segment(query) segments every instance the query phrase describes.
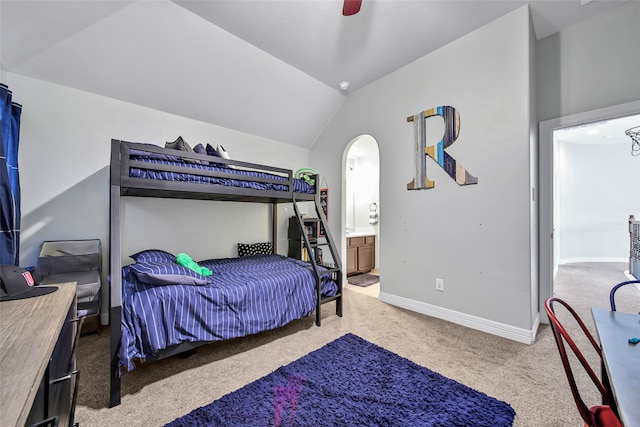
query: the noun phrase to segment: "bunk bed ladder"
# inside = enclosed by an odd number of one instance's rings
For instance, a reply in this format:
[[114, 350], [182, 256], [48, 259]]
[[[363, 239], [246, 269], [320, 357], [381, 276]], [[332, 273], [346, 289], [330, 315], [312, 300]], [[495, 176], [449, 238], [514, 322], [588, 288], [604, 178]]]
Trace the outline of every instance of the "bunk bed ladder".
[[[336, 300], [336, 315], [342, 318], [342, 306], [343, 278], [340, 258], [334, 241], [332, 237], [322, 209], [317, 198], [313, 201], [315, 208], [315, 215], [314, 219], [320, 224], [325, 234], [314, 241], [310, 241], [305, 230], [304, 221], [308, 219], [301, 216], [297, 203], [308, 202], [311, 200], [297, 201], [294, 195], [292, 203], [307, 254], [310, 254], [309, 260], [314, 272], [316, 283], [317, 302], [316, 305], [316, 325], [321, 326], [321, 306], [326, 303]], [[332, 273], [334, 279], [338, 286], [338, 290], [335, 296], [322, 296], [321, 287], [320, 266]], [[316, 256], [317, 248], [328, 247], [333, 261], [333, 266], [323, 262]]]

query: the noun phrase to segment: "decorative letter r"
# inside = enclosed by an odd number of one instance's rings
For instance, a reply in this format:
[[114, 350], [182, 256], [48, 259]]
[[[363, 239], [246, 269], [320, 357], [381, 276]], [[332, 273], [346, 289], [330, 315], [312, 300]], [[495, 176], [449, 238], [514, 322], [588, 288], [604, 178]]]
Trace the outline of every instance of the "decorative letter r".
[[[478, 179], [470, 174], [452, 157], [444, 150], [456, 141], [460, 127], [460, 118], [456, 108], [449, 106], [439, 106], [435, 108], [429, 109], [407, 118], [408, 122], [414, 122], [415, 158], [415, 177], [407, 186], [407, 190], [413, 190], [434, 188], [435, 182], [430, 180], [426, 174], [426, 156], [431, 157], [441, 167], [460, 185], [477, 184]], [[425, 120], [433, 116], [442, 116], [445, 123], [444, 137], [435, 145], [426, 146]]]

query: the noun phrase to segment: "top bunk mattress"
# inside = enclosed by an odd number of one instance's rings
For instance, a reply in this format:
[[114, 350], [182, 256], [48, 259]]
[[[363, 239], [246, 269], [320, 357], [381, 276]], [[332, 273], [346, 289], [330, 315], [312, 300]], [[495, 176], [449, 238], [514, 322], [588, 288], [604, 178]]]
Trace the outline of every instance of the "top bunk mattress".
[[[290, 170], [224, 159], [217, 157], [165, 148], [149, 144], [131, 143], [120, 141], [113, 141], [124, 144], [124, 149], [120, 148], [121, 154], [120, 161], [121, 175], [138, 180], [149, 180], [173, 183], [199, 184], [247, 189], [262, 191], [271, 191], [289, 193], [291, 184], [294, 193], [312, 195], [316, 193], [315, 186], [302, 179], [292, 178]], [[116, 150], [115, 145], [111, 150]]]
[[[288, 178], [283, 176], [256, 171], [232, 168], [219, 163], [211, 163], [207, 164], [197, 163], [169, 155], [157, 154], [134, 150], [130, 150], [130, 159], [150, 164], [149, 168], [131, 167], [128, 172], [130, 177], [147, 179], [220, 185], [255, 189], [260, 190], [289, 191]], [[270, 180], [282, 181], [282, 183], [272, 182], [264, 182], [215, 176], [202, 175], [195, 171], [208, 171], [237, 175], [241, 177], [266, 178]], [[302, 179], [293, 179], [293, 191], [297, 193], [314, 194], [315, 188]], [[154, 169], [152, 164], [169, 165], [184, 168], [184, 172], [174, 172]]]

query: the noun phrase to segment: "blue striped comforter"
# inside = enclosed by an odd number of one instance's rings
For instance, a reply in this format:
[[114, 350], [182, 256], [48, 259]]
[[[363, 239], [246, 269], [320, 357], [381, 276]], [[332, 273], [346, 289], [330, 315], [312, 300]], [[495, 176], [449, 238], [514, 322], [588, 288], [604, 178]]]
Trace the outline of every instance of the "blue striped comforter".
[[[301, 261], [277, 255], [256, 255], [247, 257], [206, 260], [198, 263], [213, 270], [212, 284], [203, 286], [173, 285], [151, 285], [139, 282], [129, 266], [122, 268], [122, 285], [123, 289], [121, 346], [119, 355], [121, 367], [131, 371], [137, 363], [155, 355], [158, 351], [183, 342], [214, 341], [239, 337], [283, 326], [293, 320], [307, 316], [315, 310], [317, 299], [314, 275], [310, 265]], [[328, 273], [322, 276], [322, 294], [328, 296], [336, 295], [337, 286]]]
[[[184, 161], [175, 156], [150, 153], [137, 150], [131, 150], [131, 160], [137, 160], [143, 162], [176, 166], [185, 168], [185, 172], [172, 172], [130, 167], [129, 176], [135, 178], [208, 184], [213, 184], [262, 190], [288, 191], [287, 177], [262, 172], [224, 167], [213, 162], [207, 165]], [[285, 181], [285, 184], [259, 182], [217, 177], [205, 176], [189, 173], [189, 169], [196, 170], [204, 170], [227, 173], [251, 177], [268, 178]], [[297, 193], [315, 194], [314, 187], [301, 179], [293, 179], [293, 191]]]

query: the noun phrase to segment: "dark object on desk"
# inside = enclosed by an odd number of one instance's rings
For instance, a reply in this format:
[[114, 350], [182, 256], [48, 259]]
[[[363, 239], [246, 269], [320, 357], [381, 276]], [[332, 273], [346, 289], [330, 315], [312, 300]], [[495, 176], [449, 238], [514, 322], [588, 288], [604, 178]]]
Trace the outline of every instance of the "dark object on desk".
[[610, 291], [610, 301], [611, 311], [616, 311], [615, 300], [615, 295], [619, 288], [629, 284], [640, 284], [640, 280], [629, 280], [631, 281], [626, 281], [619, 283], [613, 287]]
[[33, 297], [49, 294], [57, 290], [57, 287], [41, 287], [36, 284], [31, 272], [19, 267], [11, 265], [0, 265], [0, 282], [1, 286], [0, 295], [0, 301], [7, 301]]
[[[600, 347], [581, 319], [572, 307], [561, 299], [553, 297], [545, 300], [545, 307], [568, 381], [579, 412], [584, 421], [586, 426], [601, 427], [615, 427], [622, 426], [611, 407], [613, 399], [609, 390], [602, 382], [565, 328], [556, 316], [554, 305], [559, 303], [569, 312], [580, 327], [602, 362], [602, 352]], [[569, 359], [565, 343], [569, 346], [601, 394], [603, 405], [587, 407], [580, 394]]]
[[635, 345], [636, 344], [639, 342], [640, 342], [640, 338], [635, 337], [633, 338], [629, 338], [628, 342]]
[[38, 259], [38, 266], [42, 279], [41, 284], [51, 284], [76, 282], [78, 316], [84, 317], [81, 333], [100, 332], [101, 284], [101, 267], [102, 261], [100, 239], [87, 239], [85, 240], [48, 241], [42, 243]]

